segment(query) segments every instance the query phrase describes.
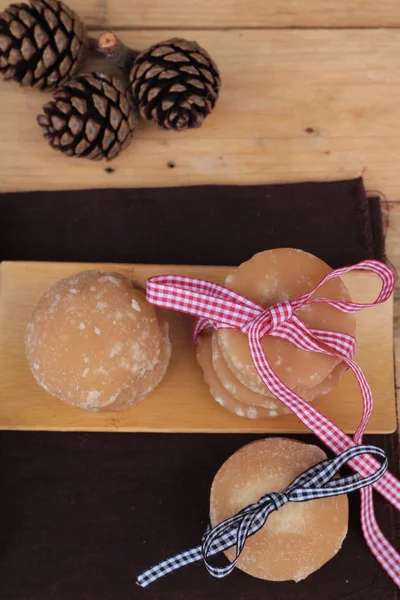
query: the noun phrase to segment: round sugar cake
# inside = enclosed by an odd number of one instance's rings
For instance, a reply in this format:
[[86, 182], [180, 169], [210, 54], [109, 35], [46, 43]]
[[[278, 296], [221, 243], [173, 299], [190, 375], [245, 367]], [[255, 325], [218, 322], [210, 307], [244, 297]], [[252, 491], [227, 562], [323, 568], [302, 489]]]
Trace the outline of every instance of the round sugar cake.
[[[310, 291], [331, 271], [330, 267], [320, 259], [306, 252], [290, 248], [282, 248], [259, 253], [241, 265], [224, 281], [227, 287], [267, 307], [292, 299]], [[272, 368], [281, 380], [291, 389], [305, 389], [312, 388], [326, 379], [341, 360], [337, 357], [301, 350], [286, 340], [266, 335], [262, 341], [262, 346]], [[257, 393], [265, 393], [265, 386], [258, 374], [251, 358], [247, 335], [237, 330], [221, 329], [218, 333], [218, 340], [225, 360], [237, 378], [245, 385]], [[355, 316], [343, 313], [328, 305], [316, 304], [307, 306], [296, 312], [297, 316], [311, 328], [335, 331], [355, 336]], [[351, 298], [346, 286], [340, 278], [335, 278], [322, 286], [317, 293], [318, 297], [324, 297], [334, 300], [349, 302]]]
[[152, 384], [151, 374], [162, 360], [165, 369], [165, 347], [163, 361], [161, 356], [163, 340], [155, 308], [147, 302], [144, 293], [135, 287], [132, 281], [120, 274], [91, 270], [82, 272], [59, 281], [42, 296], [34, 310], [26, 332], [26, 353], [32, 372], [38, 383], [50, 393], [70, 404], [92, 411], [98, 411], [117, 404], [122, 394], [121, 405], [126, 406], [135, 403]]
[[[262, 529], [248, 539], [237, 563], [238, 568], [252, 576], [271, 581], [302, 580], [320, 568], [340, 550], [348, 531], [348, 502], [346, 494], [312, 501], [288, 503], [270, 515]], [[285, 438], [267, 438], [250, 443], [233, 454], [221, 467], [213, 480], [210, 497], [210, 518], [212, 527], [236, 514], [245, 507], [256, 502], [265, 494], [283, 491], [302, 472], [326, 458], [325, 454], [319, 447]], [[224, 553], [232, 561], [235, 555], [235, 549], [231, 548]]]

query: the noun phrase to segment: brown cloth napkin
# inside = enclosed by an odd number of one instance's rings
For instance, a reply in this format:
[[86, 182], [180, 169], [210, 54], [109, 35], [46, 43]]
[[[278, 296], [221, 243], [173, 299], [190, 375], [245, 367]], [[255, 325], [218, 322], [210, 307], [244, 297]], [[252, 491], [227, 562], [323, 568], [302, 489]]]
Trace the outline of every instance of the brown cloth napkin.
[[313, 183], [259, 186], [207, 186], [155, 189], [42, 192], [0, 195], [0, 259], [25, 260], [83, 261], [236, 265], [263, 249], [289, 246], [301, 248], [319, 256], [334, 268], [369, 258], [380, 258], [383, 254], [381, 216], [378, 198], [366, 199], [362, 179], [325, 184]]
[[[397, 589], [369, 552], [360, 530], [358, 493], [351, 496], [350, 531], [339, 554], [326, 565], [303, 582], [271, 583], [253, 579], [237, 570], [222, 581], [210, 577], [202, 565], [189, 566], [143, 590], [135, 585], [137, 574], [157, 561], [198, 544], [207, 524], [210, 483], [219, 467], [234, 451], [260, 435], [221, 435], [1, 432], [0, 437], [0, 600], [215, 600], [225, 598], [236, 600], [267, 598], [271, 600], [396, 600]], [[367, 258], [383, 258], [383, 240], [379, 201], [367, 201], [360, 179], [348, 182], [254, 187], [223, 187], [18, 194], [0, 195], [0, 246], [2, 259], [74, 260], [236, 264], [259, 250], [279, 246], [296, 246], [319, 255], [335, 267]], [[378, 519], [386, 536], [399, 547], [398, 514], [375, 493]], [[398, 459], [397, 436], [366, 436], [366, 440], [385, 448], [394, 470]], [[314, 436], [302, 437], [320, 445]]]

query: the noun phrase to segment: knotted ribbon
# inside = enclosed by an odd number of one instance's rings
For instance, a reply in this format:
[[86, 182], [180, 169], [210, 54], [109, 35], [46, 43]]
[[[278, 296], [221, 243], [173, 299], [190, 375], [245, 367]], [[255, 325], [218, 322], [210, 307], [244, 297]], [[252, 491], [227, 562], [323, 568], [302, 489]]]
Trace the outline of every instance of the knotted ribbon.
[[[194, 330], [194, 342], [203, 330], [209, 327], [217, 329], [236, 329], [248, 334], [251, 356], [260, 377], [267, 387], [315, 434], [337, 455], [362, 442], [362, 438], [373, 408], [373, 399], [371, 389], [361, 369], [353, 360], [355, 341], [351, 336], [342, 333], [309, 328], [295, 313], [301, 308], [316, 304], [326, 304], [346, 313], [354, 313], [384, 302], [392, 295], [395, 281], [393, 271], [383, 263], [373, 260], [367, 260], [354, 265], [334, 270], [324, 277], [314, 289], [292, 300], [266, 308], [239, 294], [222, 286], [207, 281], [175, 275], [163, 275], [150, 278], [147, 284], [147, 300], [153, 304], [199, 317]], [[284, 384], [273, 371], [264, 353], [261, 341], [266, 334], [287, 340], [300, 349], [339, 357], [351, 369], [357, 380], [361, 392], [363, 404], [362, 417], [353, 438], [344, 433], [340, 428]], [[367, 304], [337, 301], [314, 296], [324, 284], [333, 279], [355, 270], [368, 271], [379, 275], [382, 285], [376, 301]], [[364, 537], [371, 551], [396, 584], [400, 587], [400, 556], [382, 533], [375, 518], [372, 487], [368, 486], [361, 489], [361, 523]], [[396, 509], [400, 511], [400, 481], [387, 471], [384, 476], [373, 484], [374, 489], [383, 495]], [[363, 455], [352, 458], [349, 465], [363, 477], [367, 477], [377, 470], [379, 464], [373, 456]]]
[[[240, 512], [220, 523], [213, 528], [209, 527], [203, 537], [201, 545], [188, 550], [161, 562], [147, 570], [138, 577], [137, 582], [141, 587], [146, 587], [158, 579], [184, 566], [203, 560], [208, 572], [215, 577], [222, 578], [232, 572], [245, 545], [247, 538], [253, 535], [263, 527], [271, 513], [278, 510], [288, 502], [301, 502], [329, 497], [344, 494], [364, 488], [376, 482], [383, 476], [387, 469], [387, 459], [384, 451], [377, 447], [370, 445], [359, 445], [348, 449], [333, 459], [327, 459], [310, 468], [297, 477], [283, 492], [266, 494], [257, 502], [244, 508]], [[384, 461], [377, 471], [362, 479], [356, 474], [340, 478], [335, 478], [341, 467], [351, 459], [366, 454], [381, 457]], [[236, 545], [236, 552], [235, 559], [225, 567], [216, 567], [209, 563], [209, 557], [218, 554]]]

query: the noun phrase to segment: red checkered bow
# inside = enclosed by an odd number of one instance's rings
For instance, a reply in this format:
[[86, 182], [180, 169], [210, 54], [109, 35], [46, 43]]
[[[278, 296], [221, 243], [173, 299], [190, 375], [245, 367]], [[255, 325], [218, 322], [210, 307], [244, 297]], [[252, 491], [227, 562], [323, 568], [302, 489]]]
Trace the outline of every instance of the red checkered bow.
[[[194, 341], [205, 328], [212, 327], [218, 329], [238, 329], [248, 335], [251, 355], [259, 375], [267, 387], [315, 434], [337, 455], [350, 447], [360, 444], [373, 407], [373, 401], [371, 389], [361, 369], [353, 360], [355, 339], [345, 334], [308, 328], [294, 313], [305, 305], [328, 304], [343, 312], [352, 313], [385, 302], [391, 295], [394, 288], [394, 274], [386, 265], [377, 261], [367, 260], [352, 266], [331, 271], [313, 290], [297, 298], [269, 308], [264, 308], [251, 300], [224, 287], [210, 282], [176, 275], [157, 276], [149, 279], [147, 286], [147, 299], [152, 304], [199, 317], [194, 332]], [[286, 386], [273, 372], [263, 351], [261, 342], [265, 334], [285, 339], [300, 349], [335, 356], [339, 355], [355, 375], [362, 395], [363, 405], [362, 417], [353, 439], [311, 405]], [[376, 521], [373, 503], [373, 488], [384, 496], [396, 509], [400, 511], [400, 482], [388, 471], [384, 476], [375, 483], [361, 490], [361, 521], [364, 537], [371, 551], [396, 584], [400, 587], [400, 556], [384, 536]], [[382, 282], [382, 288], [376, 300], [368, 304], [334, 301], [324, 298], [313, 297], [326, 282], [355, 270], [369, 271], [378, 275]], [[379, 469], [379, 463], [370, 455], [355, 457], [349, 464], [364, 478]]]

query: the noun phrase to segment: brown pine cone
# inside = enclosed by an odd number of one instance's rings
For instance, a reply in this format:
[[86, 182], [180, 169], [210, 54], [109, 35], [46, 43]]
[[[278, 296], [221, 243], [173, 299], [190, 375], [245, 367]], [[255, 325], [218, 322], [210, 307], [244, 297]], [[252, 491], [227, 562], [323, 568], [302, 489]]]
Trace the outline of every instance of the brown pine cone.
[[13, 79], [25, 86], [35, 86], [41, 89], [53, 89], [63, 83], [75, 73], [82, 60], [85, 51], [86, 37], [85, 27], [76, 13], [63, 3], [58, 0], [31, 0], [31, 6], [27, 4], [12, 4], [4, 12], [0, 13], [0, 71], [5, 79]]
[[85, 157], [96, 160], [104, 158], [110, 160], [116, 157], [120, 151], [126, 148], [131, 141], [137, 122], [137, 111], [132, 101], [131, 94], [116, 77], [93, 72], [79, 75], [53, 93], [54, 100], [44, 106], [43, 111], [37, 118], [38, 123], [51, 146], [69, 156]]
[[195, 42], [175, 38], [154, 45], [137, 56], [130, 72], [130, 80], [133, 96], [138, 106], [140, 114], [145, 119], [154, 121], [161, 127], [167, 129], [182, 130], [201, 126], [205, 118], [213, 109], [217, 100], [220, 86], [220, 76], [217, 66], [206, 51]]

